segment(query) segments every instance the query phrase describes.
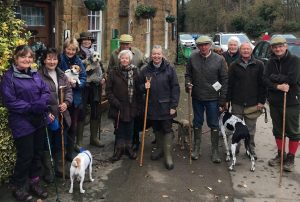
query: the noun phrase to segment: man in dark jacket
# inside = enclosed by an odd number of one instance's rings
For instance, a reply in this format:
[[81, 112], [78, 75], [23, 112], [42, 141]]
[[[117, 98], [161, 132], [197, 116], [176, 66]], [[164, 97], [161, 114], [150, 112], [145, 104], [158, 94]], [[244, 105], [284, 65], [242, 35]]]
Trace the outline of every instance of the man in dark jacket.
[[272, 159], [268, 162], [270, 166], [275, 166], [280, 165], [281, 160], [282, 136], [282, 128], [284, 95], [286, 94], [286, 101], [285, 132], [285, 136], [289, 138], [289, 154], [285, 155], [283, 169], [288, 172], [293, 171], [295, 167], [294, 158], [299, 145], [300, 135], [300, 59], [290, 53], [287, 49], [286, 39], [280, 36], [273, 38], [270, 43], [271, 47], [273, 53], [268, 63], [267, 63], [264, 75], [264, 80], [268, 88], [268, 99], [270, 106], [270, 114], [272, 119], [273, 131], [278, 149], [278, 153], [275, 158]]
[[256, 106], [257, 110], [262, 110], [264, 106], [265, 100], [265, 88], [263, 84], [263, 76], [264, 66], [262, 62], [257, 60], [251, 56], [252, 52], [251, 46], [249, 42], [241, 43], [240, 50], [240, 57], [236, 62], [231, 63], [228, 74], [229, 78], [228, 83], [228, 102], [231, 102], [232, 109], [232, 113], [244, 120], [249, 130], [250, 136], [250, 146], [254, 156], [256, 159], [254, 137], [256, 129], [256, 122], [258, 117], [251, 117], [244, 114], [244, 110], [248, 107]]
[[219, 55], [211, 51], [212, 41], [208, 36], [202, 35], [196, 41], [199, 51], [194, 52], [189, 59], [186, 67], [185, 82], [187, 90], [192, 90], [192, 99], [194, 115], [193, 125], [194, 129], [194, 146], [192, 156], [192, 160], [197, 160], [200, 154], [200, 150], [202, 127], [204, 120], [204, 111], [206, 111], [207, 123], [211, 130], [212, 156], [212, 161], [215, 163], [220, 163], [221, 161], [218, 148], [219, 140], [218, 122], [219, 112], [219, 107], [226, 107], [227, 79], [227, 69], [225, 60]]
[[179, 103], [180, 91], [179, 85], [175, 69], [163, 56], [162, 47], [158, 45], [153, 47], [151, 54], [151, 61], [146, 67], [141, 70], [140, 75], [140, 80], [141, 84], [140, 88], [144, 91], [148, 88], [150, 91], [149, 96], [148, 115], [148, 119], [151, 120], [151, 125], [154, 131], [157, 143], [157, 149], [151, 153], [151, 160], [157, 160], [164, 155], [166, 169], [173, 169], [174, 165], [171, 153], [172, 141], [173, 135], [172, 124], [172, 120], [176, 115], [176, 109]]

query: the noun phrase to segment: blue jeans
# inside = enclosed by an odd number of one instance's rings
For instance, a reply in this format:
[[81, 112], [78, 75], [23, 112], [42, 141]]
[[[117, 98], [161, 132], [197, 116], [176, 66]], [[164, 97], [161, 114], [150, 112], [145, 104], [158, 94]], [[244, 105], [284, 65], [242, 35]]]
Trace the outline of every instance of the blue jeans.
[[206, 113], [206, 119], [208, 127], [212, 129], [217, 129], [219, 128], [218, 124], [219, 114], [219, 110], [218, 101], [201, 101], [193, 98], [192, 101], [193, 108], [194, 114], [193, 126], [197, 128], [198, 128], [202, 127], [204, 120], [204, 110]]

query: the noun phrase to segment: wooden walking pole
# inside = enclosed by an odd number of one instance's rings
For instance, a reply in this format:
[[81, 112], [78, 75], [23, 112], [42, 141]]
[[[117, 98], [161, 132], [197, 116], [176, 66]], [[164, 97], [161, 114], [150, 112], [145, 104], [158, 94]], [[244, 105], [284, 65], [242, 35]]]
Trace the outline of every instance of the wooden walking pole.
[[[146, 91], [146, 96], [145, 107], [144, 118], [144, 122], [142, 134], [141, 150], [140, 159], [140, 166], [143, 166], [143, 161], [144, 147], [145, 135], [147, 120], [148, 105], [149, 95], [149, 89], [151, 88], [147, 88]], [[149, 78], [146, 77], [146, 81], [151, 83], [151, 77]]]
[[192, 109], [192, 105], [191, 94], [192, 90], [193, 89], [189, 88], [188, 97], [188, 116], [189, 126], [188, 130], [189, 134], [189, 160], [191, 165], [192, 163], [192, 130], [191, 123], [192, 125], [191, 121], [192, 111], [191, 107]]
[[[61, 141], [62, 157], [62, 168], [63, 176], [63, 180], [65, 180], [65, 159], [64, 142], [64, 126], [63, 122], [64, 120], [63, 113], [60, 113], [60, 125]], [[64, 100], [64, 90], [65, 86], [59, 86], [59, 104], [62, 104]]]
[[279, 184], [280, 188], [282, 186], [282, 182], [283, 168], [283, 159], [284, 155], [285, 141], [285, 126], [286, 110], [286, 100], [287, 92], [284, 92], [284, 96], [283, 109], [283, 116], [282, 120], [283, 118], [282, 129], [282, 138], [281, 151], [280, 172]]

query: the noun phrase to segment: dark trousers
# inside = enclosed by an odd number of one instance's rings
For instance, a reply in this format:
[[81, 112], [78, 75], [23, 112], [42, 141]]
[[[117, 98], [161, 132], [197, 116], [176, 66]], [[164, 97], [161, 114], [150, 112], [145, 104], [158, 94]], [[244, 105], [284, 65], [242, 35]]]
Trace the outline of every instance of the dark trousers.
[[15, 186], [20, 187], [24, 186], [26, 182], [28, 177], [33, 178], [39, 176], [41, 176], [42, 172], [42, 165], [41, 161], [43, 154], [44, 146], [44, 142], [45, 128], [43, 127], [28, 135], [18, 138], [14, 140], [17, 152], [16, 162], [13, 174], [11, 178], [11, 183]]
[[78, 122], [82, 121], [83, 123], [84, 119], [84, 111], [82, 107], [83, 106], [77, 106], [79, 107], [72, 106], [69, 111], [70, 111], [71, 119], [71, 124], [70, 128], [68, 132], [67, 139], [67, 146], [73, 145], [75, 144], [75, 140], [76, 132], [77, 132]]
[[151, 125], [153, 129], [154, 133], [157, 132], [162, 132], [160, 133], [165, 134], [173, 132], [172, 127], [172, 121], [173, 123], [172, 119], [168, 119], [170, 120], [151, 120]]
[[127, 122], [119, 121], [118, 127], [115, 132], [116, 132], [116, 143], [117, 145], [122, 144], [131, 144], [131, 143], [133, 132], [134, 121]]

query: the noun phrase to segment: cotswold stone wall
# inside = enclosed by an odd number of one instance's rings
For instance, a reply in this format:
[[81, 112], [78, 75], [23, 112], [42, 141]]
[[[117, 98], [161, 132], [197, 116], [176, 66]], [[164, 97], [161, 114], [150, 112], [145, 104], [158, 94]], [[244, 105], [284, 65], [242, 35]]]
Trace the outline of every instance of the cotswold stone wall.
[[[145, 52], [146, 42], [146, 34], [147, 28], [145, 19], [139, 19], [135, 17], [135, 9], [138, 3], [151, 5], [157, 8], [156, 16], [151, 23], [151, 47], [156, 44], [158, 44], [164, 47], [165, 39], [165, 12], [169, 12], [171, 14], [176, 16], [176, 0], [167, 0], [163, 1], [159, 0], [139, 0], [135, 1], [131, 0], [109, 0], [103, 14], [103, 61], [108, 61], [110, 54], [110, 43], [112, 36], [112, 30], [116, 28], [119, 32], [119, 34], [128, 33], [132, 35], [134, 39], [133, 45]], [[63, 33], [65, 29], [69, 29], [71, 32], [71, 36], [78, 38], [80, 32], [88, 30], [88, 11], [84, 5], [83, 0], [62, 0], [60, 1], [56, 1], [57, 14], [56, 19], [56, 43], [58, 47], [62, 47], [64, 34]], [[172, 40], [172, 25], [168, 23], [168, 48], [165, 52], [167, 57], [171, 62], [175, 62], [176, 50], [176, 36], [174, 36], [174, 40]]]

